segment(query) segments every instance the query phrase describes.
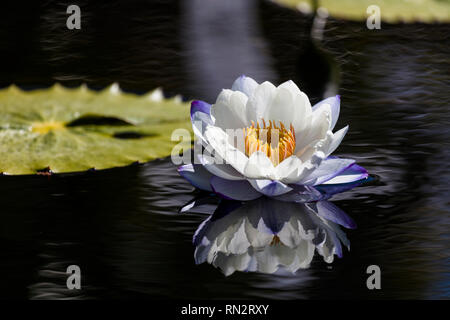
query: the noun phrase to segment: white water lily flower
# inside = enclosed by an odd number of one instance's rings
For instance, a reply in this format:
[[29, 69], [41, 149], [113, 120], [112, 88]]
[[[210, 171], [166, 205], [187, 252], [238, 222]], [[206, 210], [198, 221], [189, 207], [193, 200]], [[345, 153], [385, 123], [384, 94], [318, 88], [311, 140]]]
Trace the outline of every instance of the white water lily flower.
[[302, 202], [320, 200], [360, 184], [368, 177], [367, 170], [355, 164], [355, 160], [330, 157], [331, 153], [339, 146], [347, 131], [348, 125], [333, 134], [333, 129], [338, 119], [340, 110], [340, 96], [328, 98], [312, 107], [308, 98], [291, 80], [276, 87], [269, 82], [258, 83], [250, 77], [241, 76], [234, 83], [231, 89], [223, 89], [213, 106], [201, 101], [193, 101], [191, 108], [191, 118], [195, 135], [205, 148], [214, 153], [214, 157], [198, 155], [199, 164], [190, 164], [179, 167], [179, 173], [196, 187], [213, 192], [225, 198], [245, 201], [255, 199], [263, 195], [281, 200]]
[[332, 263], [335, 255], [342, 257], [342, 244], [348, 248], [350, 244], [344, 232], [340, 229], [339, 224], [347, 228], [355, 228], [356, 226], [351, 218], [330, 202], [320, 201], [314, 204], [306, 204], [282, 202], [264, 198], [249, 202], [228, 213], [227, 203], [221, 203], [217, 211], [200, 225], [194, 236], [195, 254], [195, 260], [197, 264], [207, 262], [220, 269], [227, 276], [237, 271], [273, 273], [282, 268], [292, 272], [309, 267], [315, 252], [322, 256], [325, 262]]

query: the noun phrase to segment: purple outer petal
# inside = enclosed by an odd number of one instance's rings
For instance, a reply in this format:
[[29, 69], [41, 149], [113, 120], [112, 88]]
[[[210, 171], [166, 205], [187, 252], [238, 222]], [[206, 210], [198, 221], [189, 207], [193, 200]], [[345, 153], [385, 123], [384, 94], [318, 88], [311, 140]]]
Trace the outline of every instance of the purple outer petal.
[[320, 201], [316, 203], [317, 209], [317, 214], [323, 218], [331, 221], [341, 225], [346, 228], [351, 229], [356, 229], [356, 224], [352, 218], [334, 204], [328, 201]]
[[211, 105], [203, 101], [199, 100], [196, 100], [191, 103], [190, 117], [191, 115], [191, 122], [193, 119], [193, 117], [196, 112], [200, 112], [210, 115], [210, 113]]
[[[335, 194], [350, 190], [362, 184], [371, 180], [366, 169], [356, 164], [352, 164], [338, 175], [337, 175], [323, 184], [313, 186], [308, 186], [292, 184], [288, 185], [295, 189], [285, 194], [273, 198], [281, 201], [285, 201], [302, 202], [300, 203], [319, 201], [329, 199]], [[334, 178], [341, 177], [341, 178], [346, 176], [352, 176], [353, 181], [349, 180], [351, 182], [345, 183], [341, 183], [335, 184], [331, 183]]]
[[178, 173], [195, 187], [207, 191], [213, 191], [210, 185], [210, 180], [213, 175], [205, 169], [202, 165], [196, 164], [186, 164], [188, 165], [183, 165], [178, 168]]
[[332, 130], [335, 126], [339, 117], [340, 109], [340, 97], [341, 96], [337, 95], [334, 97], [330, 97], [323, 100], [319, 102], [312, 107], [313, 112], [314, 111], [319, 108], [322, 104], [329, 104], [331, 107], [331, 122], [330, 129]]
[[343, 159], [335, 157], [329, 157], [324, 160], [316, 170], [312, 172], [312, 174], [308, 177], [308, 181], [305, 182], [306, 185], [319, 185], [324, 183], [343, 173], [353, 165], [354, 165], [354, 160], [350, 159]]
[[333, 195], [335, 194], [344, 192], [354, 188], [364, 183], [372, 180], [371, 176], [360, 180], [349, 183], [339, 184], [324, 184], [317, 186], [314, 187], [323, 194], [324, 199], [328, 199], [329, 198]]
[[210, 183], [213, 191], [220, 196], [228, 200], [232, 200], [247, 201], [256, 199], [262, 196], [262, 194], [256, 191], [250, 184], [247, 180], [227, 180], [216, 176], [211, 176]]
[[252, 187], [257, 191], [269, 197], [275, 197], [286, 193], [292, 190], [292, 188], [291, 188], [285, 184], [279, 181], [271, 180], [251, 180], [249, 181]]
[[[350, 166], [345, 170], [339, 173], [339, 174], [325, 182], [326, 185], [331, 184], [329, 185], [338, 184], [344, 184], [351, 183], [364, 179], [366, 179], [369, 175], [366, 169], [356, 164], [353, 164]], [[333, 183], [333, 179], [337, 181], [339, 179], [345, 179], [345, 182]]]

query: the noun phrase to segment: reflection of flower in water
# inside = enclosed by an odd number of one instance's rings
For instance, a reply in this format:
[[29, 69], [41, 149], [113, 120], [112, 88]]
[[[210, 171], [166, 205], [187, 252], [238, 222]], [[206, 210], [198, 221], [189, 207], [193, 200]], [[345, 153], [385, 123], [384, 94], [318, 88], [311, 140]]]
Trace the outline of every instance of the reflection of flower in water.
[[302, 268], [308, 268], [313, 258], [315, 249], [327, 263], [331, 263], [335, 255], [342, 257], [342, 244], [348, 248], [350, 244], [343, 231], [339, 228], [338, 223], [348, 228], [354, 228], [355, 224], [345, 213], [330, 202], [322, 201], [314, 203], [304, 204], [277, 201], [266, 198], [261, 198], [234, 209], [230, 206], [239, 206], [234, 202], [222, 202], [213, 215], [203, 222], [194, 236], [195, 258], [197, 264], [207, 262], [221, 269], [227, 276], [237, 271], [247, 271], [267, 273], [275, 273], [281, 266], [292, 272]]

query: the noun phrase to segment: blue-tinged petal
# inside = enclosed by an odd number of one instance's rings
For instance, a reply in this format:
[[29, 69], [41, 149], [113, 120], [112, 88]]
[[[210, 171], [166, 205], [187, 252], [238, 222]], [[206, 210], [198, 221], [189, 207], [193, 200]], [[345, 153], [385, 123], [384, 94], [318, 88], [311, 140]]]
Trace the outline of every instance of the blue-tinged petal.
[[343, 171], [331, 179], [325, 182], [325, 184], [342, 184], [349, 183], [365, 179], [369, 176], [367, 170], [364, 168], [356, 164], [353, 164]]
[[241, 174], [235, 169], [230, 165], [225, 163], [219, 164], [215, 164], [213, 160], [215, 159], [202, 155], [198, 155], [198, 158], [201, 163], [204, 167], [204, 168], [214, 175], [222, 178], [228, 180], [243, 180], [245, 179], [242, 174]]
[[201, 165], [197, 164], [186, 164], [188, 165], [183, 165], [178, 168], [178, 171], [181, 176], [190, 182], [193, 186], [202, 190], [209, 191], [213, 191], [210, 185], [210, 180], [213, 175], [208, 171]]
[[191, 103], [190, 116], [191, 114], [191, 120], [192, 122], [195, 113], [197, 112], [201, 112], [207, 114], [209, 117], [210, 115], [211, 105], [203, 101], [199, 100], [196, 100]]
[[353, 219], [349, 216], [342, 210], [332, 203], [328, 201], [319, 201], [314, 204], [309, 204], [314, 206], [316, 206], [316, 213], [324, 219], [329, 220], [342, 226], [349, 229], [355, 229], [357, 226]]
[[262, 196], [262, 194], [256, 191], [250, 184], [247, 180], [228, 180], [215, 176], [210, 179], [211, 186], [214, 192], [225, 199], [232, 200], [247, 201], [256, 199]]
[[327, 104], [330, 106], [331, 112], [331, 116], [330, 131], [331, 129], [332, 131], [336, 124], [339, 117], [340, 111], [340, 97], [341, 96], [337, 95], [334, 97], [330, 97], [321, 101], [312, 107], [313, 112], [314, 111], [318, 110], [322, 107]]
[[256, 81], [249, 77], [244, 76], [246, 75], [242, 75], [238, 78], [237, 78], [233, 84], [231, 89], [234, 91], [239, 91], [250, 97], [254, 94], [253, 93], [258, 85]]
[[251, 179], [253, 180], [249, 180], [250, 183], [253, 188], [257, 191], [269, 197], [275, 197], [286, 193], [292, 190], [292, 188], [283, 183], [279, 181], [271, 180], [255, 180]]
[[318, 168], [313, 171], [308, 177], [308, 180], [301, 184], [310, 185], [319, 185], [341, 174], [351, 167], [354, 164], [355, 160], [349, 159], [345, 159], [330, 157], [321, 162]]

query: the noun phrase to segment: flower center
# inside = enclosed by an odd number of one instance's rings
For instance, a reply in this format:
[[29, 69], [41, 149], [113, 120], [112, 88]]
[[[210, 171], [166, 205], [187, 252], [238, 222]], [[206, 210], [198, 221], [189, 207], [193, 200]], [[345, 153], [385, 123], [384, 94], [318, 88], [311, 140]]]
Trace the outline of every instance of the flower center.
[[247, 156], [251, 156], [254, 152], [259, 151], [264, 152], [274, 165], [276, 166], [285, 159], [293, 155], [295, 148], [296, 142], [294, 129], [291, 123], [289, 131], [280, 120], [279, 127], [274, 122], [270, 121], [268, 127], [264, 119], [262, 119], [263, 127], [257, 122], [255, 128], [255, 124], [252, 120], [252, 126], [243, 129], [245, 138], [245, 152]]

